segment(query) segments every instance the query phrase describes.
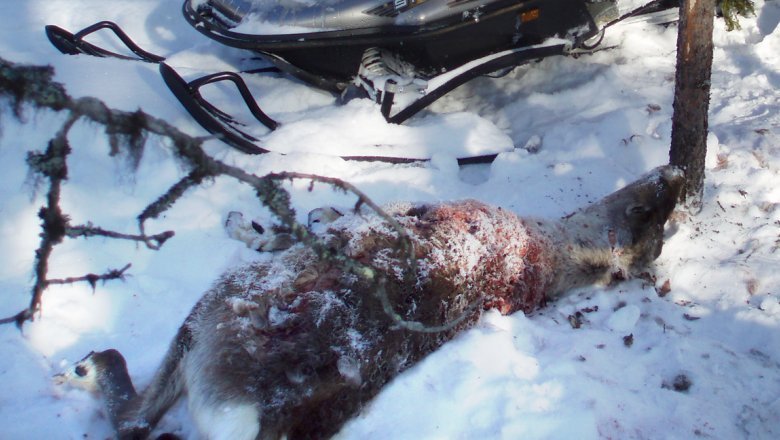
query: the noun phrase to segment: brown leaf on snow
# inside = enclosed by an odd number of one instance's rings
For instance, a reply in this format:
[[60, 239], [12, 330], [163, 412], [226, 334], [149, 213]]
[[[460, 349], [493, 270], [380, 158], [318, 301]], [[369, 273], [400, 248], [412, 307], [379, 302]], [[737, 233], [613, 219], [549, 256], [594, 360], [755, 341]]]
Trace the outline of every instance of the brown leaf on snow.
[[665, 297], [671, 290], [671, 284], [669, 279], [667, 279], [660, 287], [656, 286], [656, 291], [659, 297]]
[[729, 157], [727, 153], [718, 153], [717, 156], [717, 161], [716, 165], [714, 169], [717, 170], [722, 170], [728, 168], [729, 162]]
[[758, 207], [762, 212], [766, 213], [770, 213], [772, 212], [780, 206], [780, 203], [775, 203], [766, 201], [761, 203]]
[[760, 167], [765, 169], [769, 168], [769, 163], [763, 153], [757, 150], [753, 150], [751, 153], [759, 164]]
[[758, 290], [759, 285], [758, 280], [754, 278], [749, 278], [751, 279], [746, 280], [746, 286], [748, 293], [752, 296], [756, 294]]

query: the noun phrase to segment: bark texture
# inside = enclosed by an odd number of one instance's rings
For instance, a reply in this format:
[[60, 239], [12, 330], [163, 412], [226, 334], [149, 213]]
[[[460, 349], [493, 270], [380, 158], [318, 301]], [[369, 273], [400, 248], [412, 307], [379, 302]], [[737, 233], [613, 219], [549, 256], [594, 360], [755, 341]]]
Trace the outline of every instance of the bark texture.
[[677, 47], [677, 60], [675, 93], [674, 97], [670, 157], [670, 163], [683, 169], [686, 175], [686, 182], [683, 194], [686, 207], [697, 212], [701, 207], [703, 192], [704, 170], [708, 129], [708, 120], [713, 52], [712, 38], [715, 7], [715, 0], [685, 0], [681, 3]]

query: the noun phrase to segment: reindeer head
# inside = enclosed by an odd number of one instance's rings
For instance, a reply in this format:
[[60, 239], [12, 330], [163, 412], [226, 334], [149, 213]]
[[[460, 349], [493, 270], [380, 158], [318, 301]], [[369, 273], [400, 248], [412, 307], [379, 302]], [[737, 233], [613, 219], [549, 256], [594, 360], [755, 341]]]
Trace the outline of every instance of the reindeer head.
[[664, 225], [678, 202], [684, 179], [682, 171], [672, 166], [663, 166], [655, 169], [641, 177], [636, 181], [582, 210], [563, 220], [565, 227], [570, 233], [573, 240], [579, 248], [592, 252], [594, 265], [598, 260], [598, 266], [608, 265], [620, 272], [645, 265], [659, 256], [662, 250]]
[[120, 413], [127, 403], [137, 395], [128, 373], [124, 357], [115, 348], [99, 352], [91, 352], [65, 372], [54, 376], [55, 384], [66, 384], [93, 392], [102, 393], [106, 400], [107, 409], [112, 422], [116, 426]]

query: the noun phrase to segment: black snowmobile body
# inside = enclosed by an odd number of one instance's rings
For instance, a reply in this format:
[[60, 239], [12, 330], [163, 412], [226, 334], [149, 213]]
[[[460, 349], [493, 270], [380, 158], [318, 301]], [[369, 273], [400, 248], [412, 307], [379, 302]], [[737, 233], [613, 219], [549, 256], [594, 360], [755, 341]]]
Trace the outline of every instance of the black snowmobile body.
[[[569, 40], [575, 46], [597, 34], [599, 30], [583, 0], [498, 0], [492, 1], [462, 0], [324, 0], [306, 3], [291, 1], [285, 2], [270, 0], [251, 1], [243, 0], [186, 0], [183, 8], [185, 17], [198, 31], [226, 45], [254, 51], [266, 55], [280, 68], [320, 87], [341, 90], [351, 83], [367, 49], [380, 48], [397, 55], [413, 66], [418, 76], [430, 78], [487, 55], [511, 49], [537, 45], [554, 36]], [[249, 20], [278, 27], [278, 33], [292, 28], [293, 33], [265, 34], [252, 34], [241, 31]]]
[[[382, 114], [389, 123], [402, 123], [450, 91], [476, 77], [503, 71], [538, 59], [587, 51], [600, 43], [605, 28], [626, 18], [676, 9], [680, 0], [184, 0], [183, 16], [198, 31], [222, 44], [242, 49], [273, 64], [278, 69], [317, 87], [336, 93], [343, 97], [367, 96], [377, 102]], [[248, 153], [268, 152], [246, 126], [258, 122], [270, 130], [276, 129], [279, 123], [264, 113], [239, 73], [221, 72], [188, 81], [164, 62], [165, 58], [139, 48], [115, 23], [103, 21], [73, 34], [54, 25], [46, 26], [47, 37], [63, 53], [134, 59], [160, 64], [160, 71], [167, 85], [194, 119], [208, 131], [235, 148]], [[232, 81], [256, 122], [241, 121], [217, 108], [200, 94], [201, 87], [221, 81]], [[109, 51], [85, 41], [86, 36], [100, 29], [111, 29], [134, 55], [130, 56]], [[343, 157], [347, 159], [410, 162], [426, 158], [390, 157], [380, 155]], [[459, 158], [460, 163], [491, 161], [497, 154]], [[269, 69], [252, 69], [253, 74]]]

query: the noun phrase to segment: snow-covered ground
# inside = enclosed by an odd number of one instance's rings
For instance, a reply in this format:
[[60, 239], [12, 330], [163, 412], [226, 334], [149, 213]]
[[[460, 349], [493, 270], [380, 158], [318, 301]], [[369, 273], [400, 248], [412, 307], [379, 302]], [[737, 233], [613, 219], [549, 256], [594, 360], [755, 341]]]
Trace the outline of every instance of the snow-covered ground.
[[[582, 289], [532, 315], [487, 313], [478, 327], [465, 333], [395, 380], [338, 435], [343, 439], [401, 439], [780, 438], [780, 91], [780, 2], [757, 0], [755, 17], [742, 20], [742, 30], [729, 33], [717, 22], [704, 209], [695, 218], [677, 214], [655, 268], [656, 285], [637, 279], [613, 286]], [[266, 144], [297, 153], [248, 157], [213, 141], [207, 146], [214, 156], [258, 174], [287, 169], [344, 178], [381, 203], [402, 200], [430, 201], [475, 198], [526, 215], [558, 217], [615, 190], [668, 158], [676, 29], [637, 24], [607, 33], [607, 44], [620, 44], [620, 48], [578, 58], [551, 58], [498, 79], [481, 78], [466, 85], [402, 127], [388, 127], [372, 104], [360, 100], [339, 108], [331, 96], [279, 77], [249, 79], [267, 113], [285, 122], [285, 129], [263, 137]], [[53, 286], [45, 293], [42, 316], [19, 332], [11, 325], [0, 328], [0, 439], [110, 438], [111, 430], [98, 401], [86, 392], [55, 386], [50, 377], [92, 350], [116, 347], [126, 356], [133, 379], [142, 388], [150, 379], [180, 323], [200, 295], [224, 269], [256, 257], [243, 244], [226, 237], [221, 224], [231, 209], [265, 221], [270, 217], [246, 187], [222, 177], [190, 193], [162, 218], [146, 225], [149, 232], [173, 229], [177, 235], [158, 251], [113, 239], [70, 240], [55, 249], [50, 277], [76, 276], [132, 264], [128, 281], [99, 285], [94, 294], [88, 285]], [[241, 54], [214, 44], [189, 27], [181, 16], [179, 0], [9, 0], [0, 2], [0, 54], [11, 61], [52, 65], [72, 96], [97, 96], [113, 107], [128, 110], [140, 108], [195, 135], [204, 134], [167, 91], [154, 65], [59, 55], [42, 34], [45, 23], [76, 30], [101, 19], [115, 20], [148, 51], [170, 55], [169, 63], [186, 75], [236, 68]], [[63, 207], [76, 224], [89, 221], [108, 229], [135, 233], [135, 215], [184, 174], [163, 142], [151, 137], [137, 173], [112, 157], [100, 126], [80, 122], [71, 134], [70, 178], [64, 188]], [[37, 212], [43, 200], [24, 164], [27, 151], [43, 149], [64, 116], [27, 110], [21, 124], [4, 107], [0, 129], [0, 316], [10, 316], [27, 306], [39, 229]], [[347, 162], [320, 154], [376, 147], [435, 150], [435, 160], [426, 166]], [[321, 186], [310, 193], [302, 182], [290, 188], [300, 216], [323, 204], [346, 205], [352, 201]], [[160, 428], [191, 438], [198, 437], [182, 404], [164, 418]], [[492, 165], [457, 167], [455, 151], [505, 150]], [[567, 317], [581, 311], [583, 326], [574, 330]]]

